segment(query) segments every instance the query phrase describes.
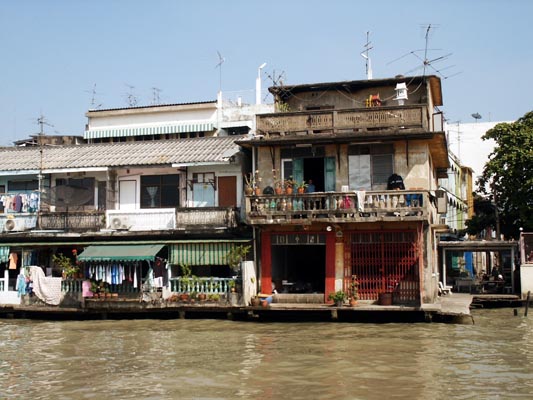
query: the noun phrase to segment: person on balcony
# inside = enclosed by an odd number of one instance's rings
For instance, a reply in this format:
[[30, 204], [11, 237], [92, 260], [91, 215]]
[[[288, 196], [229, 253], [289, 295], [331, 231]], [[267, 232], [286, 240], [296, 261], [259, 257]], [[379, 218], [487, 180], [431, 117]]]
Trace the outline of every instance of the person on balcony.
[[308, 184], [306, 188], [306, 193], [312, 193], [316, 191], [316, 188], [314, 184], [312, 179], [309, 179], [308, 182]]
[[393, 173], [388, 179], [387, 190], [404, 190], [405, 188], [404, 184], [403, 179], [399, 174]]

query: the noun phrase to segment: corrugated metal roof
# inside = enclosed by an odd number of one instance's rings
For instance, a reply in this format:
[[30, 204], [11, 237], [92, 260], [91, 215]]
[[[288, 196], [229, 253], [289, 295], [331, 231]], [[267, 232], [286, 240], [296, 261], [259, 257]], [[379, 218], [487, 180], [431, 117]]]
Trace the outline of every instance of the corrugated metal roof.
[[167, 107], [182, 106], [194, 105], [207, 104], [216, 104], [218, 100], [210, 100], [206, 101], [202, 101], [182, 103], [161, 104], [141, 106], [123, 107], [114, 108], [100, 109], [91, 109], [87, 112], [92, 113], [105, 112], [109, 111], [130, 110], [142, 109], [159, 108]]
[[[82, 168], [134, 166], [165, 165], [192, 163], [225, 163], [229, 156], [239, 151], [239, 146], [235, 143], [236, 138], [232, 136], [226, 137], [215, 137], [136, 142], [108, 143], [44, 147], [42, 155], [42, 171], [57, 169], [78, 169]], [[5, 147], [0, 149], [0, 171], [31, 171], [40, 170], [40, 147]]]

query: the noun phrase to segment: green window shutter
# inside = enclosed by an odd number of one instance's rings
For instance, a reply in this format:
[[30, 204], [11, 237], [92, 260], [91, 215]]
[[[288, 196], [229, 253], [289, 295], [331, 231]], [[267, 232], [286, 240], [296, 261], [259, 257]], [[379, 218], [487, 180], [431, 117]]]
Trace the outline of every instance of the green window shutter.
[[299, 159], [293, 159], [293, 179], [298, 183], [303, 181], [304, 179], [304, 170], [303, 172], [304, 167], [304, 163], [302, 158], [297, 158]]
[[325, 191], [335, 191], [336, 176], [335, 173], [335, 157], [327, 157], [324, 159], [325, 179]]

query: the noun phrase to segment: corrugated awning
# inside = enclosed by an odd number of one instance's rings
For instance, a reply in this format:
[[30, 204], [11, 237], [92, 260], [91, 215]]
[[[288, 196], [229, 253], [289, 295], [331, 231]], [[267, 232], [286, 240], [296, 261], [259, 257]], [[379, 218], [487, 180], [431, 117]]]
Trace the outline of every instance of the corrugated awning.
[[84, 139], [92, 139], [114, 137], [125, 137], [134, 136], [153, 135], [166, 134], [190, 132], [207, 132], [214, 129], [214, 122], [194, 122], [192, 123], [186, 123], [158, 126], [106, 129], [92, 129], [84, 132]]
[[86, 248], [78, 257], [78, 261], [140, 261], [153, 260], [157, 254], [165, 245], [160, 244], [138, 244], [134, 245], [93, 245]]
[[183, 264], [191, 266], [198, 265], [227, 265], [226, 256], [231, 249], [241, 243], [239, 242], [231, 242], [226, 241], [222, 242], [188, 242], [173, 244], [170, 248], [170, 264], [180, 265]]

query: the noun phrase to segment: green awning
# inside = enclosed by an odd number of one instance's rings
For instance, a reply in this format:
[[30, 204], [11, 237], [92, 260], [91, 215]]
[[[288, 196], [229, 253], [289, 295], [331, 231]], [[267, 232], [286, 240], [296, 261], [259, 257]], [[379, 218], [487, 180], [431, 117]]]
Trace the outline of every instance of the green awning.
[[174, 244], [170, 246], [170, 264], [180, 265], [183, 264], [191, 266], [200, 265], [227, 265], [226, 256], [233, 247], [243, 243], [226, 241], [224, 242], [187, 242]]
[[183, 123], [161, 126], [154, 126], [106, 129], [95, 129], [84, 131], [84, 139], [92, 139], [114, 137], [125, 137], [136, 136], [153, 135], [179, 133], [196, 132], [207, 132], [214, 129], [214, 122], [183, 122]]
[[95, 245], [89, 246], [77, 257], [78, 261], [138, 261], [153, 260], [157, 254], [165, 245], [160, 244], [138, 244], [134, 245]]

